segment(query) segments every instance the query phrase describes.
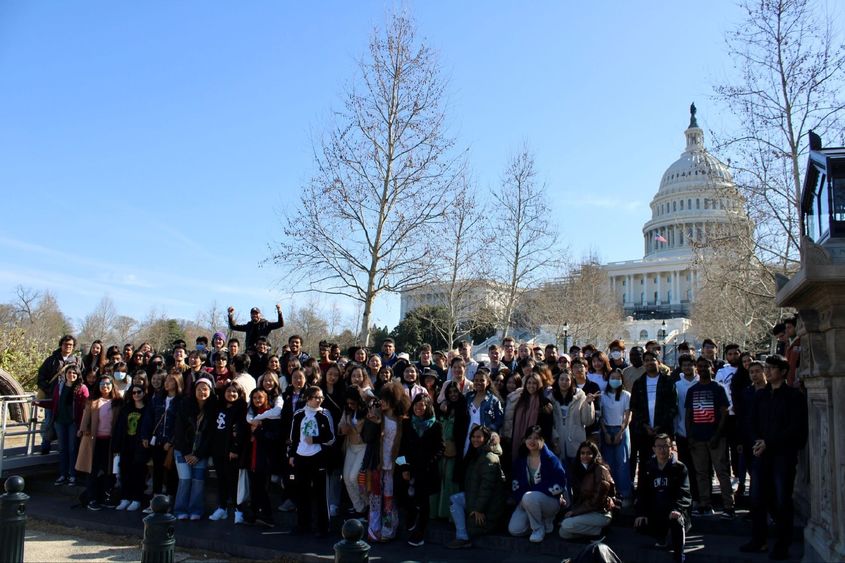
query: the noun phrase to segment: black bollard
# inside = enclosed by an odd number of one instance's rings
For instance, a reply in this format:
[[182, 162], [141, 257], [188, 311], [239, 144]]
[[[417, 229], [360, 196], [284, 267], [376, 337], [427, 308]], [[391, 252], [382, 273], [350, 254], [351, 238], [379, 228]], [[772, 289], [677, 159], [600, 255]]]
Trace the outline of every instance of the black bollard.
[[176, 522], [176, 517], [168, 513], [169, 501], [165, 495], [156, 495], [151, 502], [153, 513], [143, 519], [144, 525], [144, 534], [142, 546], [142, 563], [173, 563], [174, 559], [175, 537], [174, 523]]
[[364, 528], [361, 522], [356, 519], [350, 519], [345, 522], [341, 532], [344, 539], [334, 545], [335, 557], [335, 563], [367, 563], [369, 560], [370, 545], [362, 540], [364, 533]]
[[6, 562], [19, 563], [23, 561], [25, 532], [27, 518], [26, 513], [26, 503], [30, 497], [22, 492], [25, 484], [23, 478], [19, 476], [11, 476], [5, 482], [5, 494], [0, 495], [0, 561]]

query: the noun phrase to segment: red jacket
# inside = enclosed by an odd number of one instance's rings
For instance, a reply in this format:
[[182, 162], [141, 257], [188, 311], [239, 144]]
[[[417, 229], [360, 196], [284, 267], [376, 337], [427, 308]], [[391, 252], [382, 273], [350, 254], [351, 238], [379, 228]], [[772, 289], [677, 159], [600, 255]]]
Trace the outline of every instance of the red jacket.
[[[87, 385], [81, 384], [75, 389], [73, 400], [73, 416], [74, 422], [79, 429], [82, 417], [89, 397]], [[50, 407], [54, 413], [58, 413], [58, 406], [61, 390], [65, 386], [57, 384], [53, 389], [53, 394], [50, 403]]]

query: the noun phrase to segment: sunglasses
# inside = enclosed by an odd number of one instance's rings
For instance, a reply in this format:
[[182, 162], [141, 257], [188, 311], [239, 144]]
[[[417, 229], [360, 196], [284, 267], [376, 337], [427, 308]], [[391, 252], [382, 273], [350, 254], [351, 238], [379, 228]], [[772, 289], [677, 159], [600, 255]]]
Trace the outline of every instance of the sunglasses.
[[142, 395], [145, 393], [141, 390], [133, 390], [132, 393], [132, 395]]

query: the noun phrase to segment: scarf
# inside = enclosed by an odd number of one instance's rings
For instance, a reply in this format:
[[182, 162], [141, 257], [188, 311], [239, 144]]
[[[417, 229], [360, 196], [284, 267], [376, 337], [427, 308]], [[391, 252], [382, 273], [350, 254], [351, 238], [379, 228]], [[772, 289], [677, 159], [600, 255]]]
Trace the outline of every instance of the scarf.
[[[538, 390], [521, 409], [517, 408], [514, 417], [514, 426], [512, 444], [512, 459], [517, 459], [519, 451], [521, 445], [527, 429], [536, 424], [538, 420], [540, 401], [540, 393]], [[528, 392], [523, 389], [523, 393]]]
[[[251, 440], [252, 444], [250, 460], [250, 470], [254, 472], [257, 467], [257, 447], [256, 440], [254, 432], [251, 436]], [[265, 402], [264, 406], [256, 408], [253, 404], [250, 408], [253, 412], [253, 416], [256, 416], [268, 410], [269, 410], [269, 403]]]
[[418, 436], [420, 437], [433, 425], [435, 421], [435, 417], [433, 416], [427, 419], [420, 418], [413, 414], [411, 421], [413, 427]]

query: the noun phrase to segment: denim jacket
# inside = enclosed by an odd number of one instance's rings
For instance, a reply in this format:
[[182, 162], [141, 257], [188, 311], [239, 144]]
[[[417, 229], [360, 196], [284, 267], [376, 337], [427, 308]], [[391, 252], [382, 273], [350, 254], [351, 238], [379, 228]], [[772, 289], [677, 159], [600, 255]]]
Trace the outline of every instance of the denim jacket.
[[[501, 402], [492, 392], [488, 390], [485, 397], [480, 406], [480, 424], [489, 428], [495, 432], [499, 431], [504, 421], [504, 410]], [[477, 395], [477, 391], [471, 391], [466, 397], [468, 413], [472, 403]]]

